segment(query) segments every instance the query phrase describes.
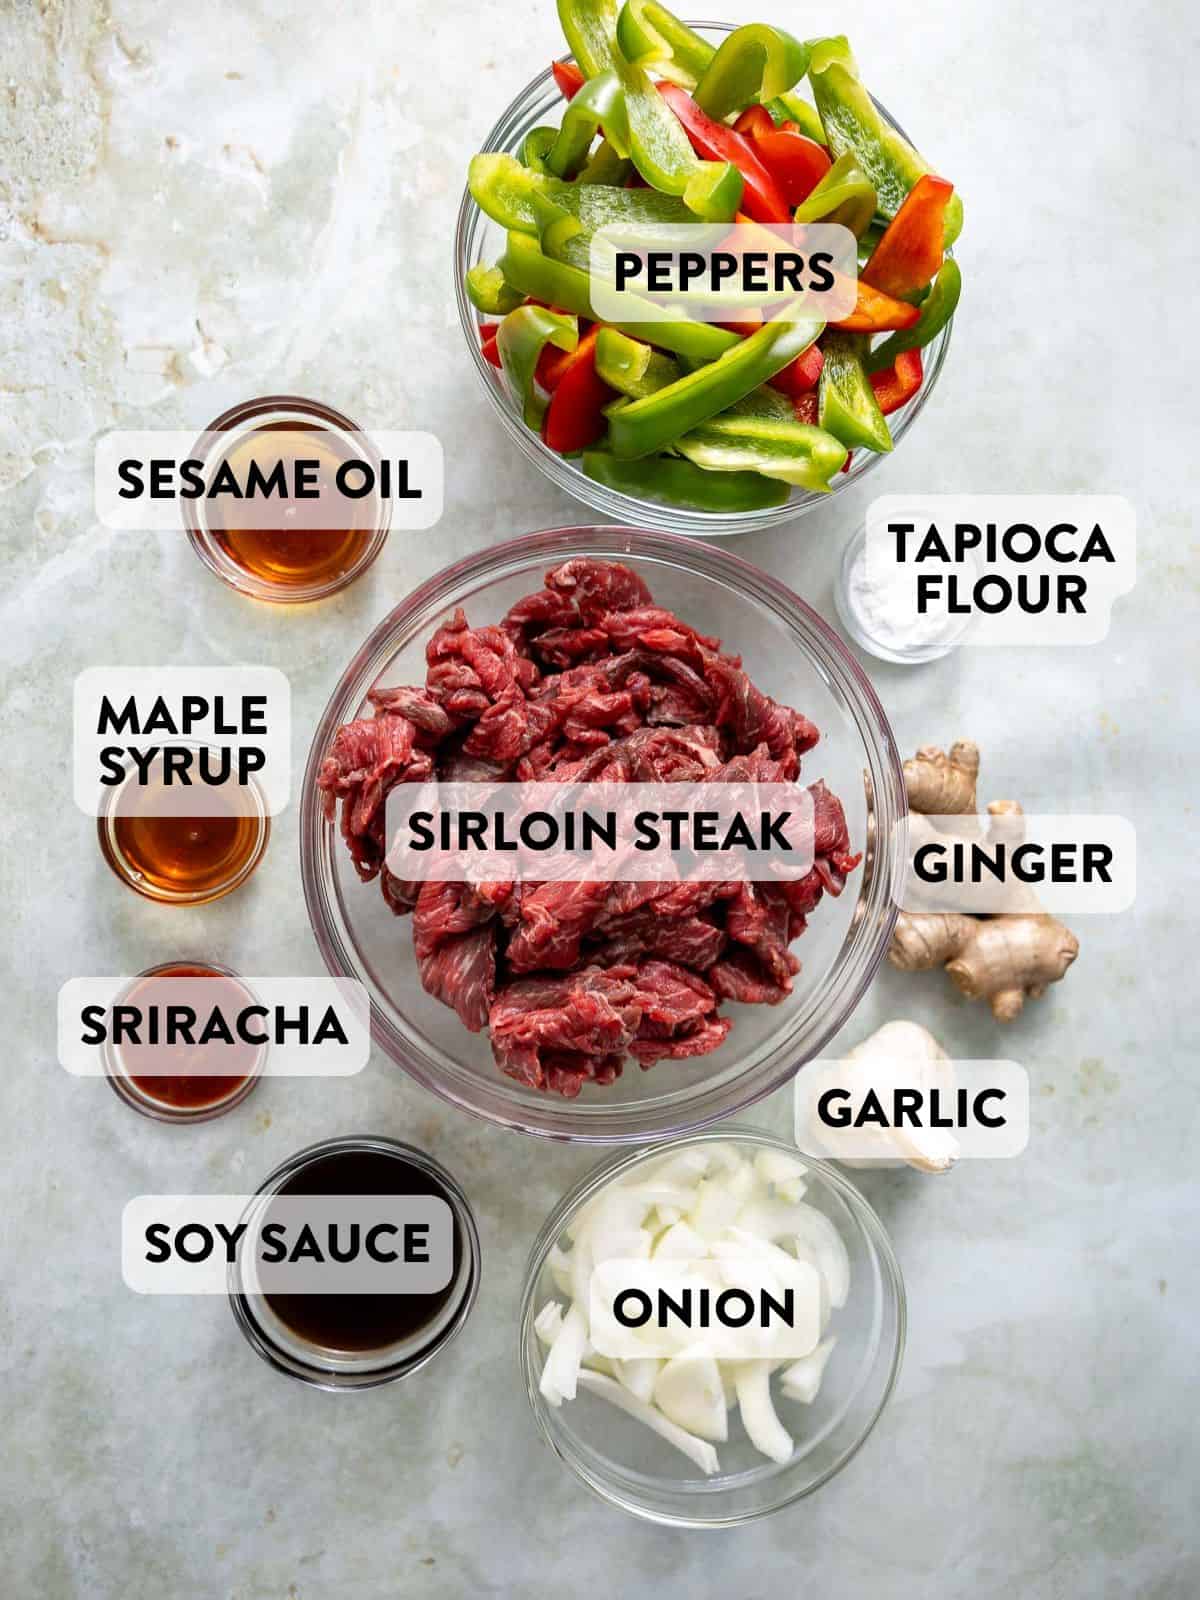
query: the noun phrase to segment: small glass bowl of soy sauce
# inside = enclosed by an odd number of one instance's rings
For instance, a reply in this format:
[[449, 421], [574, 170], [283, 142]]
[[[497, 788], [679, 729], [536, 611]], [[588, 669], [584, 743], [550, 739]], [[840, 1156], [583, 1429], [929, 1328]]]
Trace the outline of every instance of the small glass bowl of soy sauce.
[[446, 1288], [430, 1294], [279, 1294], [262, 1292], [255, 1286], [253, 1268], [240, 1254], [229, 1270], [228, 1294], [236, 1322], [253, 1349], [274, 1368], [313, 1387], [329, 1390], [367, 1389], [405, 1378], [422, 1368], [450, 1342], [466, 1322], [479, 1290], [481, 1255], [477, 1226], [467, 1197], [451, 1173], [430, 1155], [412, 1146], [379, 1136], [348, 1136], [321, 1142], [298, 1152], [274, 1170], [255, 1193], [256, 1208], [275, 1197], [365, 1195], [433, 1195], [447, 1202], [453, 1219], [453, 1268]]

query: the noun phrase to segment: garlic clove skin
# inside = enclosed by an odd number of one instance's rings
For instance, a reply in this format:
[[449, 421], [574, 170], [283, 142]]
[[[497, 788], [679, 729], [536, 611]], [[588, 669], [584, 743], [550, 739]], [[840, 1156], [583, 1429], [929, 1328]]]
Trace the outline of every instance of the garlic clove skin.
[[[897, 1088], [919, 1088], [927, 1098], [933, 1089], [952, 1095], [955, 1088], [953, 1065], [939, 1041], [921, 1025], [903, 1018], [886, 1023], [848, 1052], [840, 1063], [830, 1063], [824, 1070], [824, 1078], [810, 1102], [813, 1108], [826, 1088], [844, 1088], [859, 1098], [871, 1090], [886, 1105]], [[959, 1158], [959, 1144], [947, 1130], [913, 1127], [858, 1129], [852, 1132], [853, 1157], [845, 1152], [851, 1145], [850, 1130], [831, 1128], [817, 1122], [813, 1109], [806, 1142], [817, 1146], [830, 1158], [852, 1169], [891, 1168], [907, 1165], [926, 1173], [947, 1172]], [[878, 1153], [862, 1155], [864, 1136]]]

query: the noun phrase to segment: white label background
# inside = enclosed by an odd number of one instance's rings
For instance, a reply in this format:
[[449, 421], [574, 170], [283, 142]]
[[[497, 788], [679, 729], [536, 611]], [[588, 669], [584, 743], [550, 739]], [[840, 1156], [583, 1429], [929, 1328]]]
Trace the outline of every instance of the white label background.
[[[87, 668], [75, 678], [73, 697], [73, 792], [76, 805], [89, 817], [103, 815], [120, 785], [103, 785], [100, 754], [107, 749], [150, 751], [186, 746], [207, 746], [214, 749], [262, 748], [266, 764], [252, 776], [270, 816], [285, 809], [290, 795], [291, 692], [289, 679], [277, 668], [264, 666], [138, 667], [113, 665]], [[139, 720], [147, 719], [159, 695], [176, 718], [185, 696], [223, 697], [225, 719], [239, 722], [243, 696], [265, 696], [265, 705], [254, 719], [265, 721], [266, 734], [208, 732], [211, 716], [187, 734], [96, 731], [105, 696], [118, 716], [131, 696], [136, 699]], [[212, 786], [200, 781], [166, 787], [153, 783], [141, 793], [154, 793], [159, 815], [218, 816], [229, 812], [228, 785]]]
[[[245, 977], [238, 975], [222, 984], [208, 978], [87, 976], [70, 979], [59, 991], [57, 1011], [59, 1061], [70, 1074], [89, 1077], [106, 1075], [104, 1045], [83, 1042], [81, 1017], [84, 1007], [98, 1005], [108, 1009], [131, 988], [136, 988], [139, 1003], [188, 1004], [198, 1011], [198, 1026], [202, 1026], [216, 998], [227, 1000], [231, 984], [248, 990], [248, 999], [270, 1008], [280, 1006], [293, 1018], [301, 1004], [307, 1006], [312, 1030], [316, 1028], [327, 1007], [333, 1006], [348, 1041], [345, 1046], [332, 1039], [320, 1043], [300, 1044], [293, 1029], [287, 1029], [282, 1042], [267, 1043], [260, 1075], [281, 1077], [352, 1076], [364, 1069], [370, 1057], [370, 1001], [365, 987], [356, 980], [326, 976]], [[190, 1061], [187, 1070], [191, 1076], [223, 1075], [232, 1070], [219, 1047], [204, 1050], [210, 1061]], [[253, 1020], [253, 1031], [271, 1033], [271, 1021]], [[157, 1072], [179, 1073], [180, 1067], [158, 1066]]]

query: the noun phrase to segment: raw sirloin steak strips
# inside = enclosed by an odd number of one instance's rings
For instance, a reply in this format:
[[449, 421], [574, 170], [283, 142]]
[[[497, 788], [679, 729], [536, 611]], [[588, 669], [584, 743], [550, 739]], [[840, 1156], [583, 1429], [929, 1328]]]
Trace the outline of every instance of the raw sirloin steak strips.
[[736, 657], [654, 602], [641, 578], [621, 564], [575, 558], [548, 572], [542, 589], [515, 604], [500, 625], [471, 627], [459, 609], [428, 643], [426, 685], [372, 690], [372, 713], [339, 729], [318, 779], [329, 819], [341, 800], [340, 829], [362, 880], [379, 877], [385, 900], [396, 914], [412, 912], [414, 945], [423, 986], [475, 1033], [487, 1028], [500, 1069], [529, 1086], [575, 1097], [586, 1083], [609, 1084], [630, 1056], [643, 1067], [710, 1053], [723, 1043], [734, 1024], [719, 1012], [723, 1001], [776, 1004], [789, 993], [800, 964], [790, 948], [825, 892], [838, 895], [856, 864], [840, 802], [820, 781], [813, 785], [816, 863], [804, 880], [785, 883], [405, 883], [385, 867], [384, 800], [393, 785], [426, 780], [608, 782], [794, 780], [820, 733], [803, 715], [772, 700], [752, 683]]

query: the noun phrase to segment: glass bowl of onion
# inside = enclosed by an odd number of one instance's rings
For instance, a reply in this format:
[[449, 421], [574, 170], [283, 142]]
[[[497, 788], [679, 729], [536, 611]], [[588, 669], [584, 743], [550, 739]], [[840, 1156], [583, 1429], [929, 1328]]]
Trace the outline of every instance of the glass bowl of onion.
[[[530, 1405], [540, 1431], [560, 1459], [597, 1495], [635, 1516], [664, 1525], [691, 1528], [731, 1528], [770, 1514], [818, 1490], [858, 1454], [894, 1390], [904, 1346], [906, 1311], [902, 1275], [881, 1221], [856, 1187], [832, 1165], [805, 1157], [785, 1141], [744, 1127], [730, 1126], [617, 1156], [590, 1172], [557, 1206], [536, 1238], [527, 1267], [520, 1323], [520, 1355]], [[760, 1317], [762, 1289], [792, 1316]], [[663, 1316], [660, 1299], [650, 1290], [655, 1282], [670, 1285], [671, 1309]], [[751, 1300], [758, 1310], [734, 1332]], [[711, 1286], [702, 1309], [697, 1285]]]

